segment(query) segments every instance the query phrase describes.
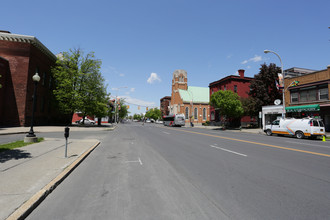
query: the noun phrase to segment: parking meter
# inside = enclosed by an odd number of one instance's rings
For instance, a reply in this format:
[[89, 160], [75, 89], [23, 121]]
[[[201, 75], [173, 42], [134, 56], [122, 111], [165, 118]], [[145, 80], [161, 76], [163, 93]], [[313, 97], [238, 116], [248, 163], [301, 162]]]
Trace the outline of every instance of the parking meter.
[[69, 137], [69, 133], [70, 129], [71, 128], [67, 127], [65, 129], [64, 137], [67, 138]]
[[69, 127], [65, 127], [65, 129], [64, 136], [66, 140], [65, 147], [65, 158], [67, 158], [67, 141], [68, 143], [67, 139], [68, 140], [70, 128]]

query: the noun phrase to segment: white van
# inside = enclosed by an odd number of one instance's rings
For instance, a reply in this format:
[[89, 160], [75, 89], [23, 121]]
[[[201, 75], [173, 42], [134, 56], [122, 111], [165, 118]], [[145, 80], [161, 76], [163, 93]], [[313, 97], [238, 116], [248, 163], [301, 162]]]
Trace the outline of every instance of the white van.
[[307, 118], [300, 119], [290, 118], [281, 119], [283, 118], [273, 121], [271, 125], [266, 125], [264, 131], [268, 136], [271, 136], [272, 134], [285, 135], [295, 136], [300, 139], [306, 137], [304, 136], [316, 139], [319, 135], [321, 137], [325, 135], [325, 128], [323, 123], [321, 119]]

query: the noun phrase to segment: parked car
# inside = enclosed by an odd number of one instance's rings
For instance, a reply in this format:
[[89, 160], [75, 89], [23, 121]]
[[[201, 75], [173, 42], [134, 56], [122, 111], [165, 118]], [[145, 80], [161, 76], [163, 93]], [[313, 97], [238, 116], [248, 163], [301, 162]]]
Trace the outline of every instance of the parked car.
[[323, 122], [321, 119], [307, 118], [299, 119], [291, 118], [287, 118], [285, 119], [280, 119], [273, 121], [271, 125], [266, 125], [264, 132], [269, 136], [273, 134], [284, 135], [296, 136], [299, 139], [303, 138], [306, 136], [314, 139], [318, 137], [321, 137], [325, 135], [325, 130]]
[[[95, 121], [88, 118], [85, 118], [84, 124], [89, 124], [94, 125], [95, 123]], [[81, 124], [83, 123], [83, 119], [81, 119], [77, 121], [74, 123]]]

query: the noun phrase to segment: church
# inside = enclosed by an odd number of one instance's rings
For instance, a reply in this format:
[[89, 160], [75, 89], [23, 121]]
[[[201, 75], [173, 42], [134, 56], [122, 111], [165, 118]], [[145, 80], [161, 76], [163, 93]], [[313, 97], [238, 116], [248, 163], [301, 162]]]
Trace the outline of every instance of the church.
[[180, 69], [173, 72], [172, 86], [171, 101], [169, 108], [171, 114], [184, 114], [185, 116], [186, 123], [192, 122], [195, 124], [200, 124], [204, 123], [209, 120], [210, 115], [209, 114], [209, 87], [202, 87], [188, 86], [187, 79], [187, 71]]

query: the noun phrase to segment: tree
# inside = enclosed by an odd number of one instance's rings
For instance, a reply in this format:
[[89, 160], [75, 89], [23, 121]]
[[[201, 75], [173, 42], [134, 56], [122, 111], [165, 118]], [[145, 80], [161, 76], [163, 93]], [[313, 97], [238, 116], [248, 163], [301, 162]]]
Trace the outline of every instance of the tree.
[[128, 110], [127, 105], [121, 104], [119, 111], [119, 117], [120, 119], [124, 119], [128, 114], [129, 113]]
[[101, 116], [106, 114], [107, 96], [103, 78], [100, 73], [101, 61], [96, 59], [93, 52], [88, 53], [85, 57], [82, 49], [74, 49], [67, 52], [65, 52], [58, 56], [55, 67], [52, 68], [52, 72], [55, 82], [54, 94], [59, 104], [59, 108], [65, 113], [73, 115], [73, 113], [79, 111], [83, 113], [83, 116], [90, 115], [97, 115]]
[[161, 111], [159, 109], [155, 108], [153, 109], [151, 109], [147, 112], [146, 113], [145, 117], [148, 118], [150, 118], [156, 120], [161, 119]]
[[133, 117], [134, 120], [139, 120], [140, 121], [142, 117], [140, 114], [134, 114]]
[[250, 86], [250, 90], [249, 94], [252, 98], [252, 102], [251, 102], [249, 107], [255, 116], [256, 115], [257, 115], [260, 110], [261, 112], [262, 106], [271, 105], [272, 105], [276, 99], [282, 99], [282, 96], [280, 92], [276, 87], [276, 85], [275, 81], [276, 81], [278, 77], [278, 73], [281, 73], [281, 68], [276, 66], [276, 65], [272, 63], [267, 66], [266, 64], [262, 64], [260, 70], [258, 74], [254, 76], [254, 80], [251, 82]]
[[211, 95], [210, 101], [210, 105], [219, 110], [220, 115], [225, 118], [223, 121], [224, 123], [225, 119], [233, 119], [238, 118], [242, 116], [244, 112], [242, 105], [237, 94], [230, 90], [226, 90], [226, 91], [219, 90]]

